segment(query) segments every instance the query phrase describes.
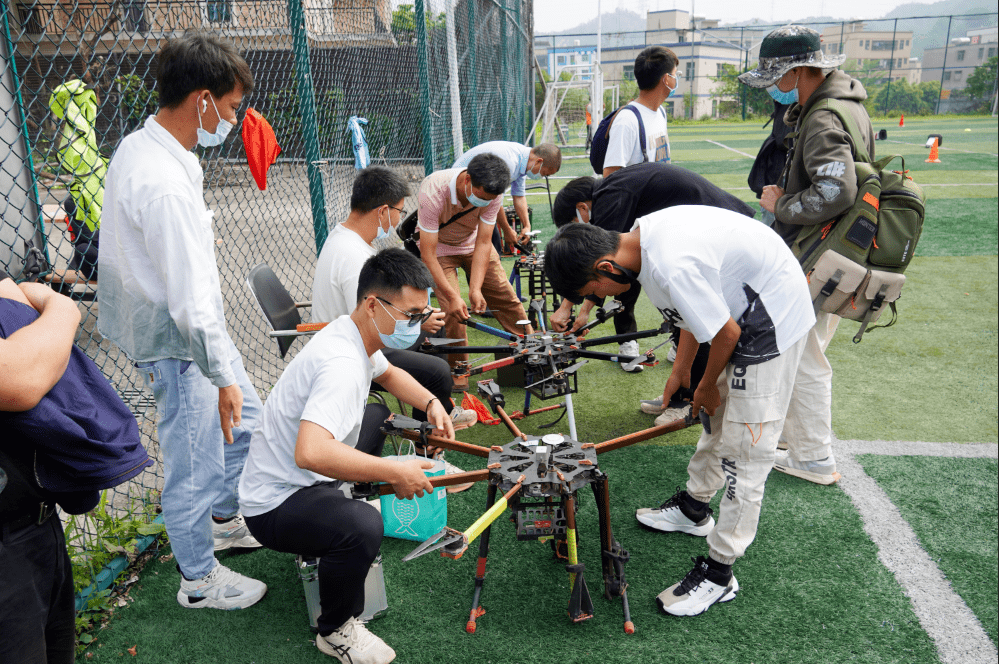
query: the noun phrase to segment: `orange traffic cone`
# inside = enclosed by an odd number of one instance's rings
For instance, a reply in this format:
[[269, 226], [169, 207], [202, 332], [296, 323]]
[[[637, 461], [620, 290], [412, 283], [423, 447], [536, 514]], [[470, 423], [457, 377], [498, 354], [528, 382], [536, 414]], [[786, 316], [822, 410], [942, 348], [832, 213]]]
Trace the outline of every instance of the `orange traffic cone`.
[[927, 163], [941, 163], [941, 160], [939, 158], [939, 150], [938, 146], [939, 140], [938, 138], [934, 138], [933, 143], [931, 147], [929, 157], [924, 161]]
[[904, 127], [904, 113], [900, 118], [899, 127]]

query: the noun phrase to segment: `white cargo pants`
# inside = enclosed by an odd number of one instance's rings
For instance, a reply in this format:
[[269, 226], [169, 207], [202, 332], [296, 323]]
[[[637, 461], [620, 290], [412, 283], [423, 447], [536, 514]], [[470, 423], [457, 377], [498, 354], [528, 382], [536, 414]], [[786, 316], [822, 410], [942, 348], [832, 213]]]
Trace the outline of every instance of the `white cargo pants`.
[[719, 490], [723, 491], [716, 525], [707, 538], [711, 557], [722, 564], [731, 564], [743, 554], [756, 535], [766, 479], [773, 467], [775, 453], [795, 385], [800, 373], [800, 360], [810, 338], [810, 332], [775, 359], [762, 363], [743, 367], [729, 364], [716, 381], [722, 402], [710, 420], [712, 434], [703, 431], [688, 466], [687, 493], [699, 501], [709, 502]]

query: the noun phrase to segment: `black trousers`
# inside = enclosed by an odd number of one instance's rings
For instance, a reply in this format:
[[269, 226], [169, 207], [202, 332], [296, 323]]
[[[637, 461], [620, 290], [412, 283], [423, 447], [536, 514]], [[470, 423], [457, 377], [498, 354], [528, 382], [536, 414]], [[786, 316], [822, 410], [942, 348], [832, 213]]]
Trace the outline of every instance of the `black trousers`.
[[[331, 482], [317, 484], [297, 491], [276, 508], [266, 513], [245, 518], [248, 528], [261, 544], [273, 550], [318, 558], [319, 562], [318, 577], [321, 611], [318, 621], [318, 633], [324, 637], [341, 626], [350, 618], [360, 616], [364, 607], [364, 582], [370, 566], [379, 552], [383, 531], [382, 519], [379, 511], [365, 501], [349, 499]], [[384, 438], [378, 428], [390, 412], [379, 404], [369, 404], [366, 408], [356, 449], [377, 456], [381, 455]]]
[[[447, 361], [441, 356], [409, 350], [398, 350], [385, 347], [382, 351], [386, 359], [393, 365], [406, 371], [421, 385], [430, 391], [440, 402], [447, 412], [451, 412], [451, 392], [453, 385], [453, 381]], [[413, 417], [424, 422], [426, 418], [426, 411], [414, 409]], [[373, 381], [371, 387], [381, 392], [385, 391], [382, 387]]]
[[61, 521], [55, 515], [40, 526], [30, 525], [13, 531], [0, 524], [0, 662], [23, 664], [70, 664], [75, 661], [75, 602], [71, 566], [67, 551]]
[[[696, 390], [704, 374], [706, 367], [710, 350], [710, 343], [706, 342], [699, 345], [693, 362], [691, 368], [691, 391]], [[673, 327], [671, 335], [674, 346], [678, 348], [680, 336], [680, 329], [677, 327]]]

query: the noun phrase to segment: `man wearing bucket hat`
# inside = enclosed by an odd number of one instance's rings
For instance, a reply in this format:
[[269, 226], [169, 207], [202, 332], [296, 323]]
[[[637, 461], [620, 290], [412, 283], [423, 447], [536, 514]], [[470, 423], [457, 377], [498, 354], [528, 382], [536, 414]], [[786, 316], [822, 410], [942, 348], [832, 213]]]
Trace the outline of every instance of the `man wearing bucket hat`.
[[[760, 203], [762, 208], [774, 215], [773, 229], [791, 246], [803, 226], [824, 224], [835, 219], [852, 206], [858, 193], [854, 167], [853, 143], [846, 128], [834, 112], [825, 109], [807, 114], [822, 99], [839, 99], [864, 137], [864, 144], [855, 147], [874, 158], [874, 134], [870, 119], [862, 103], [868, 96], [862, 84], [837, 68], [845, 59], [844, 55], [825, 55], [818, 32], [805, 27], [790, 24], [773, 31], [761, 42], [759, 67], [738, 76], [741, 82], [753, 88], [765, 88], [776, 101], [791, 105], [783, 120], [795, 130], [794, 144], [780, 181], [764, 187]], [[825, 355], [840, 318], [820, 311], [801, 359], [801, 375], [807, 385], [797, 385], [780, 442], [788, 451], [778, 451], [774, 469], [820, 484], [830, 484], [839, 479], [831, 446], [831, 389], [832, 369]]]

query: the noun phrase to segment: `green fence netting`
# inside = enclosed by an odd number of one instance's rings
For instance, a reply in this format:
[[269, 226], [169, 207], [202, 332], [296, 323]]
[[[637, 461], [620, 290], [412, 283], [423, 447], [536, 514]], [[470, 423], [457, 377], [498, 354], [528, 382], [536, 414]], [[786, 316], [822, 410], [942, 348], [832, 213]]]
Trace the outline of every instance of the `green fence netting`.
[[[129, 360], [96, 330], [99, 311], [89, 246], [100, 217], [103, 169], [121, 139], [157, 110], [156, 54], [163, 41], [189, 30], [209, 31], [234, 43], [253, 70], [257, 88], [245, 100], [271, 122], [283, 151], [262, 192], [254, 185], [239, 138], [211, 150], [197, 149], [205, 171], [205, 199], [215, 214], [217, 257], [229, 330], [263, 399], [303, 340], [282, 360], [244, 281], [255, 264], [268, 262], [296, 299], [310, 300], [316, 252], [330, 227], [346, 216], [355, 166], [348, 117], [363, 117], [372, 162], [402, 170], [415, 185], [431, 170], [449, 167], [457, 152], [488, 140], [525, 141], [533, 113], [533, 81], [531, 73], [532, 15], [529, 0], [423, 0], [394, 9], [390, 0], [334, 0], [330, 2], [209, 0], [111, 0], [104, 2], [12, 0], [4, 5], [0, 60], [0, 266], [20, 280], [35, 272], [78, 301], [83, 316], [76, 342], [96, 362], [137, 417], [144, 444], [157, 463], [134, 481], [107, 492], [106, 500], [93, 514], [67, 521], [79, 590], [90, 586], [101, 568], [153, 531], [164, 474], [157, 444], [155, 404]], [[415, 195], [406, 206], [415, 209]]]

